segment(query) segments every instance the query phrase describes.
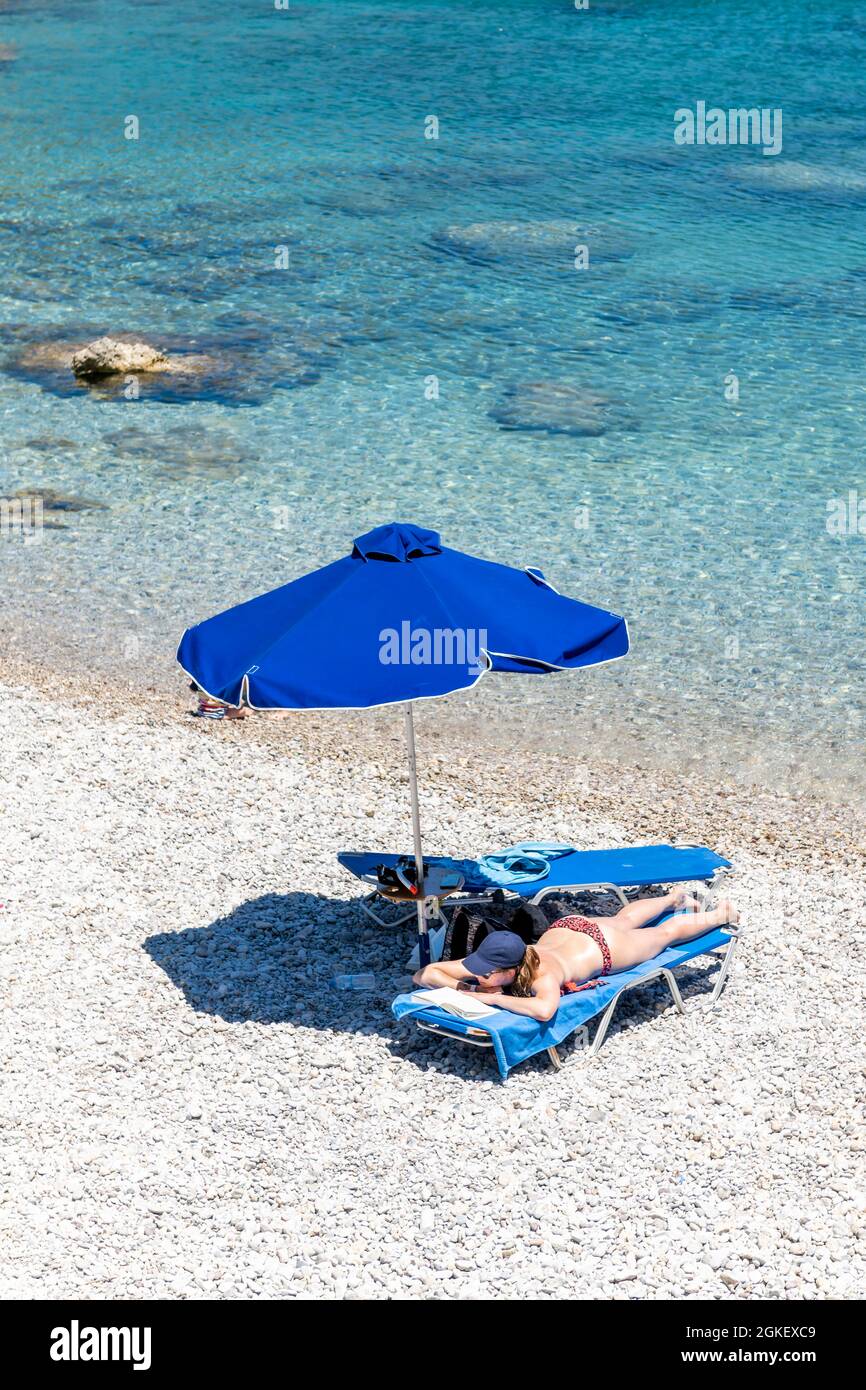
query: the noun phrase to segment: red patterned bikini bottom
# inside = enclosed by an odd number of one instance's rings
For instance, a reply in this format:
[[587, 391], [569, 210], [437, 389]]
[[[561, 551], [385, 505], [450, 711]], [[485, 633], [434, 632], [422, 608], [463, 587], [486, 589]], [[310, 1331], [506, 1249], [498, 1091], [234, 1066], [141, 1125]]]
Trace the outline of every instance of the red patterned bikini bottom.
[[[612, 964], [609, 947], [599, 927], [593, 922], [586, 918], [579, 916], [570, 916], [558, 920], [551, 924], [551, 928], [560, 928], [574, 931], [589, 936], [599, 948], [602, 954], [603, 964], [601, 975], [606, 975], [611, 972]], [[561, 994], [568, 994], [596, 987], [598, 980], [591, 980], [579, 985], [573, 982], [568, 982], [561, 986]]]

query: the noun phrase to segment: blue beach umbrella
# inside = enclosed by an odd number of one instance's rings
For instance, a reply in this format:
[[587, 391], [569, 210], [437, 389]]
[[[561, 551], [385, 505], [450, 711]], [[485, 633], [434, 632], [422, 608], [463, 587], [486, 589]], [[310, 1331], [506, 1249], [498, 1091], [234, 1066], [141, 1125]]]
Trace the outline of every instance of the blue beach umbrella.
[[[176, 655], [182, 668], [206, 694], [233, 707], [246, 703], [254, 709], [360, 709], [405, 702], [415, 856], [419, 884], [423, 875], [412, 702], [469, 688], [489, 671], [541, 675], [593, 665], [626, 655], [629, 646], [624, 618], [559, 594], [536, 568], [517, 569], [445, 547], [436, 532], [401, 522], [381, 526], [356, 539], [349, 555], [186, 630]], [[419, 897], [418, 918], [422, 962], [430, 957], [425, 909]]]

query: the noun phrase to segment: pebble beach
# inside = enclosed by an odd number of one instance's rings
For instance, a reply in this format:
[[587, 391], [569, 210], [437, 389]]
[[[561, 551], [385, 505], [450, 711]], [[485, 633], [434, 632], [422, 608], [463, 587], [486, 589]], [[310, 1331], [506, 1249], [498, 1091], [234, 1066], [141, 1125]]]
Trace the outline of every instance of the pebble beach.
[[[294, 715], [211, 723], [190, 718], [181, 691], [176, 699], [6, 660], [0, 697], [4, 1107], [0, 1297], [104, 1299], [442, 1298], [853, 1299], [864, 1289], [863, 861], [866, 832], [862, 811], [801, 796], [702, 783], [668, 772], [533, 754], [514, 778], [515, 754], [449, 735], [448, 704], [417, 716], [425, 847], [462, 854], [541, 835], [586, 847], [684, 837], [710, 844], [736, 864], [726, 889], [741, 911], [744, 931], [719, 1005], [708, 1002], [718, 963], [703, 957], [678, 972], [687, 1012], [679, 1017], [658, 981], [629, 995], [596, 1059], [567, 1044], [560, 1073], [541, 1056], [499, 1081], [491, 1056], [432, 1039], [391, 1018], [390, 999], [407, 985], [411, 931], [375, 928], [360, 912], [354, 883], [335, 861], [338, 849], [402, 847], [409, 841], [408, 794], [399, 710], [349, 718]], [[376, 987], [360, 993], [334, 989], [336, 973], [372, 972]]]

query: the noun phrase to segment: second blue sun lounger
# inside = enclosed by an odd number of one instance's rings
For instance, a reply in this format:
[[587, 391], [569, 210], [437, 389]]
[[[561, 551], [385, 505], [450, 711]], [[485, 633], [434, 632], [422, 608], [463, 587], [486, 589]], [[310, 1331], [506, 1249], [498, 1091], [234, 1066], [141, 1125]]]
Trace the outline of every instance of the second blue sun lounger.
[[[393, 1001], [392, 1010], [397, 1018], [411, 1017], [422, 1030], [494, 1051], [501, 1076], [505, 1078], [516, 1065], [534, 1055], [546, 1051], [556, 1067], [561, 1066], [556, 1047], [596, 1016], [603, 1013], [590, 1052], [595, 1056], [604, 1041], [612, 1016], [623, 993], [658, 977], [665, 979], [678, 1012], [684, 1012], [684, 1005], [672, 971], [694, 958], [725, 948], [721, 966], [712, 996], [713, 1003], [718, 999], [727, 977], [738, 932], [735, 926], [713, 930], [692, 941], [671, 946], [656, 957], [632, 968], [599, 979], [597, 987], [564, 996], [554, 1017], [545, 1023], [497, 1008], [495, 1014], [471, 1024], [437, 1007], [426, 1007], [416, 996], [420, 991], [400, 995]], [[668, 920], [674, 914], [667, 914], [651, 925]]]
[[[732, 868], [731, 863], [705, 846], [682, 843], [655, 844], [598, 850], [574, 850], [552, 860], [546, 877], [514, 885], [509, 891], [537, 904], [550, 894], [585, 890], [613, 891], [624, 906], [627, 902], [624, 889], [660, 884], [703, 882], [710, 885]], [[486, 873], [479, 860], [425, 856], [425, 863], [456, 869], [464, 879], [461, 895], [450, 902], [485, 901], [500, 885]], [[367, 885], [375, 885], [377, 865], [393, 866], [402, 856], [393, 853], [347, 852], [338, 854], [340, 864]], [[373, 910], [378, 894], [374, 888], [363, 901], [364, 910], [380, 925], [390, 925]], [[405, 917], [414, 916], [414, 907]]]

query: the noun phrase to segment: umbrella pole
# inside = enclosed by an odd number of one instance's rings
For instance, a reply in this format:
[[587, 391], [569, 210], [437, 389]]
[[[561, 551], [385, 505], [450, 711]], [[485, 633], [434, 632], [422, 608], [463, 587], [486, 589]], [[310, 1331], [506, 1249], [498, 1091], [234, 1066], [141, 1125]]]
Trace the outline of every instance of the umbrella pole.
[[418, 922], [419, 950], [419, 961], [422, 968], [430, 963], [430, 947], [424, 894], [423, 862], [414, 728], [413, 707], [411, 702], [407, 702], [405, 719], [408, 754], [414, 849], [419, 895], [416, 901]]

